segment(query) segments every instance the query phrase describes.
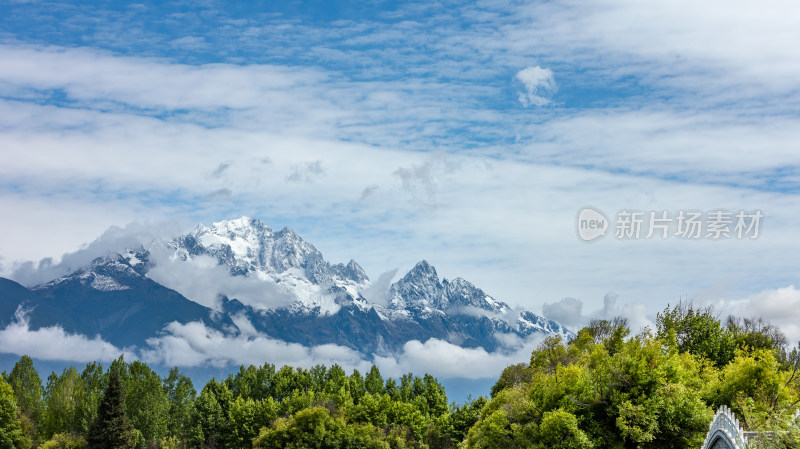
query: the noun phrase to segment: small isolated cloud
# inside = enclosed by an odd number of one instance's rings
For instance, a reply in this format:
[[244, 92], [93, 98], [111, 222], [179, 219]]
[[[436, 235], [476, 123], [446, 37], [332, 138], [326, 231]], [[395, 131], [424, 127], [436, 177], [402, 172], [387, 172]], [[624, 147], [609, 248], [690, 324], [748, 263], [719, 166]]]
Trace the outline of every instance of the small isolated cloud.
[[206, 176], [209, 178], [213, 178], [217, 179], [221, 178], [226, 171], [231, 167], [232, 163], [233, 162], [227, 161], [221, 163], [212, 171]]
[[20, 306], [16, 311], [12, 322], [4, 329], [0, 330], [0, 352], [29, 356], [45, 360], [88, 362], [94, 361], [109, 362], [117, 358], [121, 354], [125, 353], [126, 358], [135, 358], [134, 354], [126, 352], [103, 340], [98, 336], [91, 339], [83, 335], [66, 333], [61, 326], [44, 327], [36, 330], [30, 330], [28, 312]]
[[545, 317], [556, 321], [570, 328], [582, 324], [583, 319], [582, 312], [583, 303], [577, 298], [566, 297], [557, 302], [543, 304], [542, 311]]
[[402, 183], [402, 189], [411, 194], [414, 199], [422, 201], [428, 205], [434, 207], [438, 205], [437, 196], [438, 186], [442, 179], [443, 175], [451, 173], [459, 169], [460, 163], [451, 158], [446, 157], [440, 153], [435, 153], [418, 164], [414, 164], [409, 167], [399, 167], [393, 173], [393, 175], [399, 177]]
[[308, 183], [312, 183], [314, 179], [325, 173], [325, 171], [322, 166], [322, 162], [319, 160], [311, 162], [307, 162], [300, 164], [294, 165], [291, 173], [286, 177], [287, 181], [299, 183], [303, 182]]
[[359, 201], [363, 201], [374, 194], [379, 188], [379, 186], [374, 184], [373, 185], [367, 186], [362, 192]]
[[205, 195], [203, 199], [210, 200], [222, 198], [228, 198], [232, 196], [232, 191], [227, 188], [223, 188], [211, 192]]
[[531, 105], [538, 106], [543, 106], [549, 104], [551, 100], [545, 97], [557, 91], [557, 87], [551, 70], [538, 66], [529, 67], [518, 72], [514, 77], [523, 84], [525, 88], [525, 92], [519, 92], [519, 100], [523, 106], [527, 107]]
[[57, 278], [75, 271], [87, 265], [97, 257], [103, 257], [115, 253], [120, 253], [130, 248], [137, 248], [150, 245], [155, 240], [179, 234], [180, 230], [177, 225], [168, 223], [158, 224], [147, 224], [135, 222], [124, 227], [112, 226], [93, 242], [77, 251], [63, 255], [60, 262], [55, 262], [50, 258], [43, 259], [37, 263], [27, 262], [16, 264], [8, 277], [26, 286], [31, 287]]
[[233, 276], [225, 266], [219, 265], [218, 260], [210, 256], [199, 255], [187, 260], [177, 258], [167, 250], [155, 247], [151, 252], [151, 260], [156, 265], [146, 275], [153, 280], [180, 293], [194, 302], [216, 310], [221, 310], [220, 296], [234, 298], [257, 309], [277, 308], [289, 306], [296, 298], [282, 290], [273, 282], [245, 276]]

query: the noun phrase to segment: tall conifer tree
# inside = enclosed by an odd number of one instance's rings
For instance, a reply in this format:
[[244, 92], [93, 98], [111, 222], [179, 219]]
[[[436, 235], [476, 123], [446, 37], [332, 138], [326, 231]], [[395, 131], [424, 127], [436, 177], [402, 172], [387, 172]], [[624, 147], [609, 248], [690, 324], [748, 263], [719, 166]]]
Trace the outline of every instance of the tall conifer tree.
[[93, 449], [126, 449], [135, 447], [135, 430], [128, 419], [125, 412], [125, 393], [117, 369], [111, 368], [108, 384], [98, 411], [97, 417], [90, 429], [88, 437], [88, 448]]

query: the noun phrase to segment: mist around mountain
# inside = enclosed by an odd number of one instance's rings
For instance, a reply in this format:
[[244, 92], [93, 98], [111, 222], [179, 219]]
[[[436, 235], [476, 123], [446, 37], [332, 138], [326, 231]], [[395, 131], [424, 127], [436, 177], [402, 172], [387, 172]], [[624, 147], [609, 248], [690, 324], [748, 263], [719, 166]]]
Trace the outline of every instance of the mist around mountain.
[[321, 252], [290, 229], [273, 230], [265, 222], [245, 217], [201, 226], [174, 238], [153, 238], [149, 244], [121, 248], [46, 282], [28, 286], [0, 277], [0, 341], [5, 353], [29, 354], [41, 360], [83, 361], [110, 361], [122, 354], [158, 365], [194, 368], [270, 363], [309, 367], [318, 363], [364, 369], [374, 364], [395, 377], [409, 371], [432, 372], [442, 377], [476, 379], [496, 376], [505, 366], [526, 359], [532, 348], [547, 335], [573, 336], [572, 332], [559, 324], [528, 311], [513, 308], [462, 278], [443, 279], [432, 265], [423, 259], [395, 282], [385, 276], [373, 283], [355, 260], [337, 264], [326, 261]]

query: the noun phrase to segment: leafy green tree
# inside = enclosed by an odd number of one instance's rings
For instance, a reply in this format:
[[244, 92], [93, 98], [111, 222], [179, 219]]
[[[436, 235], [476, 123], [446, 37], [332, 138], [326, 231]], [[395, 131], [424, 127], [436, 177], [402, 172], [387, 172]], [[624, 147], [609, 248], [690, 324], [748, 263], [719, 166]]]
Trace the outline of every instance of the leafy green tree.
[[578, 427], [578, 422], [576, 416], [569, 412], [559, 408], [552, 411], [545, 412], [538, 430], [537, 438], [538, 442], [535, 448], [548, 449], [590, 449], [594, 446], [585, 432]]
[[369, 372], [365, 378], [364, 385], [367, 392], [373, 395], [379, 395], [385, 393], [385, 386], [384, 381], [381, 375], [380, 371], [376, 365], [372, 365]]
[[44, 437], [49, 438], [56, 434], [65, 433], [81, 433], [84, 429], [81, 412], [79, 405], [84, 403], [86, 393], [83, 382], [75, 367], [71, 366], [64, 369], [60, 376], [52, 372], [48, 378], [45, 394], [46, 411], [43, 423]]
[[170, 436], [174, 437], [184, 445], [189, 441], [193, 439], [193, 435], [195, 428], [192, 424], [196, 391], [193, 386], [191, 379], [180, 373], [177, 368], [172, 368], [168, 376], [164, 379], [163, 384], [169, 404], [167, 415], [167, 432]]
[[765, 321], [761, 318], [740, 318], [729, 316], [726, 322], [727, 329], [732, 335], [736, 343], [738, 348], [752, 351], [756, 351], [761, 349], [774, 351], [777, 357], [781, 362], [785, 362], [787, 357], [786, 350], [788, 346], [788, 340], [784, 334], [775, 326]]
[[323, 391], [328, 377], [328, 370], [326, 366], [322, 365], [314, 365], [308, 372], [311, 382], [310, 388], [314, 391]]
[[42, 382], [31, 358], [24, 354], [14, 366], [11, 372], [7, 377], [7, 381], [12, 387], [17, 405], [20, 411], [23, 430], [28, 438], [36, 445], [39, 439], [37, 428], [38, 424], [42, 422], [44, 407], [43, 406], [43, 391]]
[[482, 410], [488, 402], [486, 398], [482, 396], [474, 400], [469, 399], [464, 404], [456, 406], [452, 406], [452, 412], [450, 416], [451, 428], [451, 437], [452, 441], [459, 442], [463, 441], [471, 427], [478, 421]]
[[396, 379], [390, 378], [385, 381], [385, 390], [386, 394], [394, 400], [400, 400], [401, 398], [400, 388], [399, 388]]
[[529, 364], [523, 363], [512, 365], [510, 365], [504, 369], [499, 379], [491, 388], [490, 395], [493, 399], [501, 390], [518, 385], [525, 382], [529, 382], [532, 378], [533, 372]]
[[168, 416], [170, 404], [160, 376], [142, 362], [137, 360], [129, 364], [120, 363], [120, 374], [126, 389], [126, 397], [125, 401], [126, 413], [131, 423], [140, 433], [145, 444], [154, 443], [167, 436]]
[[729, 405], [734, 412], [748, 429], [757, 430], [769, 430], [779, 425], [794, 413], [800, 400], [799, 393], [791, 384], [792, 373], [781, 370], [781, 365], [773, 351], [766, 348], [749, 353], [740, 351], [735, 359], [723, 368], [718, 381], [710, 385], [707, 391], [708, 400], [714, 406]]
[[347, 389], [349, 386], [349, 380], [344, 370], [338, 364], [334, 364], [327, 372], [325, 380], [324, 392], [331, 394], [336, 394], [343, 388]]
[[560, 335], [546, 337], [536, 350], [532, 352], [530, 364], [530, 368], [535, 371], [542, 371], [554, 375], [555, 382], [558, 382], [558, 367], [567, 364], [569, 360], [569, 355]]
[[11, 386], [3, 380], [0, 380], [0, 449], [21, 449], [30, 447], [31, 441], [26, 438], [23, 432], [19, 418], [14, 392]]
[[[226, 430], [227, 424], [227, 409], [224, 409], [217, 397], [218, 392], [225, 397], [225, 391], [229, 395], [230, 393], [224, 385], [220, 385], [216, 380], [211, 379], [203, 389], [195, 402], [195, 412], [193, 416], [193, 429], [199, 429], [199, 434], [195, 434], [195, 439], [192, 443], [195, 445], [203, 445], [207, 447], [215, 447], [222, 437]], [[228, 399], [223, 398], [223, 402]]]
[[105, 390], [101, 403], [98, 409], [98, 415], [91, 427], [88, 436], [87, 441], [89, 449], [129, 449], [135, 447], [136, 441], [136, 432], [126, 415], [125, 402], [125, 391], [118, 370], [112, 367], [108, 377], [108, 385]]
[[272, 386], [270, 395], [276, 400], [280, 402], [285, 398], [290, 397], [295, 390], [306, 390], [303, 386], [299, 376], [296, 376], [293, 368], [289, 366], [282, 366], [275, 374], [273, 378]]
[[398, 426], [406, 427], [415, 440], [420, 440], [424, 437], [426, 429], [427, 421], [425, 414], [419, 410], [419, 408], [410, 403], [404, 402], [390, 401], [386, 410], [386, 418], [389, 425]]
[[49, 440], [40, 445], [38, 449], [85, 449], [87, 446], [87, 442], [81, 435], [65, 433], [55, 435]]
[[733, 334], [726, 329], [715, 316], [713, 307], [697, 309], [690, 303], [682, 302], [672, 308], [668, 307], [657, 315], [657, 336], [670, 345], [674, 344], [680, 352], [688, 352], [697, 356], [709, 359], [718, 367], [724, 366], [734, 358], [737, 344]]
[[8, 376], [7, 381], [11, 386], [14, 393], [17, 405], [22, 413], [38, 421], [42, 408], [42, 397], [43, 391], [42, 382], [31, 358], [24, 354], [14, 366], [11, 372]]
[[[714, 370], [692, 355], [665, 350], [662, 341], [648, 334], [642, 334], [631, 339], [618, 341], [611, 348], [607, 339], [584, 339], [563, 351], [551, 341], [544, 344], [532, 354], [532, 379], [502, 390], [483, 408], [480, 419], [467, 434], [465, 448], [514, 447], [638, 447], [657, 448], [692, 447], [701, 443], [711, 418], [711, 410], [702, 399], [701, 391], [714, 377]], [[553, 438], [561, 431], [565, 436], [559, 442]]]
[[232, 447], [247, 448], [251, 447], [253, 439], [257, 437], [261, 428], [268, 427], [277, 416], [279, 405], [271, 398], [261, 401], [255, 401], [250, 398], [244, 399], [239, 395], [231, 404], [228, 414], [229, 427], [230, 431], [225, 439], [226, 444]]
[[308, 448], [331, 449], [386, 449], [390, 447], [381, 437], [380, 432], [372, 426], [367, 424], [348, 424], [342, 416], [332, 416], [328, 409], [321, 407], [311, 407], [298, 412], [288, 419], [284, 418], [278, 419], [272, 428], [263, 430], [253, 442], [253, 448], [276, 449], [293, 449]]
[[83, 393], [77, 406], [80, 418], [79, 429], [79, 434], [86, 435], [91, 425], [95, 420], [97, 416], [97, 412], [104, 393], [105, 387], [108, 382], [108, 376], [101, 365], [93, 362], [86, 365], [80, 376], [81, 381], [83, 384]]
[[449, 410], [448, 401], [445, 389], [432, 375], [426, 373], [423, 377], [424, 391], [422, 396], [425, 400], [428, 412], [432, 417], [440, 416], [446, 414]]
[[358, 404], [362, 398], [367, 392], [364, 379], [358, 370], [354, 370], [352, 374], [348, 377], [349, 389], [350, 393], [352, 397], [354, 404]]

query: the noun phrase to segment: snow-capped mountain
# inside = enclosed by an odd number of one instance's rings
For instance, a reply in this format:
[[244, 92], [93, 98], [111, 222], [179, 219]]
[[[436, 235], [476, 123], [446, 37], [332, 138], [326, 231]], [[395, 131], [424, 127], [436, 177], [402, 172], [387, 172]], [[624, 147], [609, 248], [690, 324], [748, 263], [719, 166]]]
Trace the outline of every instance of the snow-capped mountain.
[[[423, 260], [389, 288], [387, 297], [369, 302], [364, 294], [372, 284], [363, 269], [352, 259], [346, 264], [328, 262], [316, 248], [287, 227], [275, 232], [263, 221], [243, 217], [196, 228], [187, 234], [165, 241], [155, 242], [147, 248], [133, 248], [95, 260], [84, 268], [28, 290], [8, 279], [0, 283], [0, 324], [7, 324], [20, 305], [29, 309], [31, 326], [61, 325], [68, 331], [100, 336], [114, 344], [143, 346], [147, 338], [157, 335], [169, 324], [201, 321], [205, 325], [227, 334], [254, 332], [279, 340], [307, 345], [335, 344], [357, 350], [367, 357], [397, 350], [410, 340], [426, 341], [435, 338], [465, 347], [482, 347], [488, 351], [502, 350], [509, 336], [524, 338], [536, 333], [570, 335], [570, 331], [558, 324], [527, 311], [515, 310], [463, 279], [440, 279], [434, 267]], [[213, 305], [197, 299], [197, 285], [183, 278], [201, 270], [224, 270], [224, 282], [208, 287], [219, 296]], [[169, 272], [180, 267], [181, 273]]]
[[81, 334], [91, 337], [99, 335], [106, 341], [119, 347], [142, 346], [147, 338], [157, 335], [170, 322], [186, 323], [199, 321], [214, 329], [227, 329], [235, 326], [229, 317], [215, 313], [203, 306], [189, 300], [177, 292], [161, 285], [145, 276], [146, 271], [152, 266], [148, 261], [148, 252], [141, 249], [94, 259], [90, 264], [74, 272], [51, 281], [28, 289], [10, 280], [0, 278], [0, 327], [4, 327], [14, 320], [20, 312], [24, 312], [30, 328], [35, 329], [58, 325], [68, 332]]

